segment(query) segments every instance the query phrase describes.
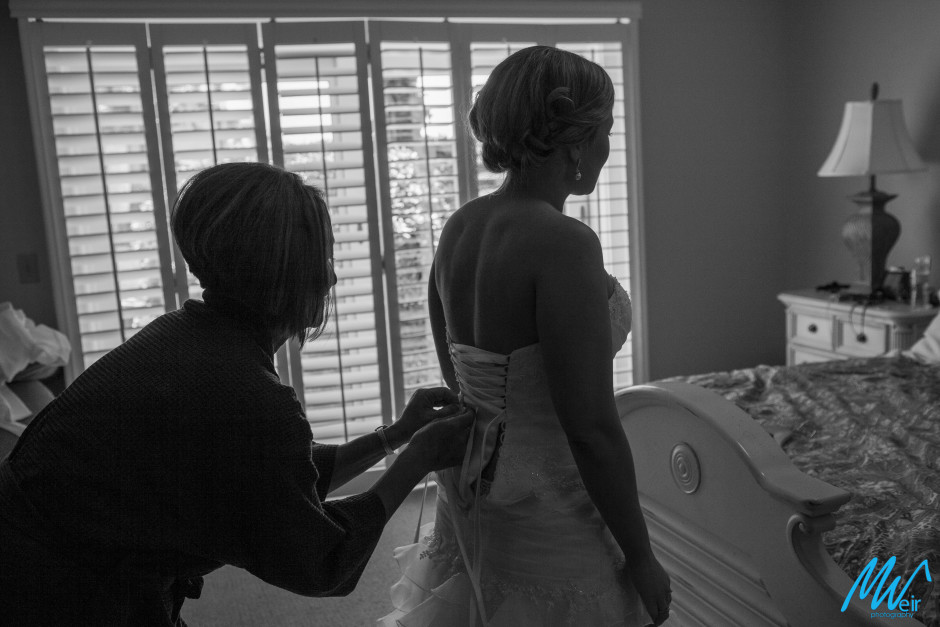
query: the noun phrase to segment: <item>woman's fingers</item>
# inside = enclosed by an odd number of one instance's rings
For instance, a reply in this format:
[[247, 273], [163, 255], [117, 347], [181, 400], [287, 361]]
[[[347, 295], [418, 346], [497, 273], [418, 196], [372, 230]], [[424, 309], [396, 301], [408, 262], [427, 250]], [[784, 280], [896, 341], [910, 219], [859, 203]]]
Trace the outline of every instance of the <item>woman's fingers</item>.
[[474, 412], [470, 407], [457, 409], [455, 414], [430, 421], [416, 433], [412, 440], [412, 446], [418, 447], [422, 452], [424, 459], [432, 466], [431, 470], [437, 470], [461, 464], [474, 419]]
[[458, 404], [458, 395], [448, 388], [444, 387], [436, 387], [434, 388], [420, 388], [413, 393], [412, 402], [420, 402], [423, 407], [438, 407], [447, 408], [447, 406]]
[[460, 407], [457, 395], [447, 388], [440, 387], [436, 388], [421, 388], [415, 391], [406, 406], [399, 421], [406, 432], [406, 439], [410, 439], [415, 432], [422, 427], [436, 420], [454, 415], [458, 412]]

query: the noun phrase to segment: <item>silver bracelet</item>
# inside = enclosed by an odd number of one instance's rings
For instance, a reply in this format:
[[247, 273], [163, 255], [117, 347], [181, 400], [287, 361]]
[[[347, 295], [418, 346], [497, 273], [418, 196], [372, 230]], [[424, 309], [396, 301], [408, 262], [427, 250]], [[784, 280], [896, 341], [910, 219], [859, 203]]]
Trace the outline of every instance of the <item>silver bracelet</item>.
[[390, 445], [386, 432], [387, 426], [385, 425], [380, 425], [374, 430], [379, 437], [384, 448], [386, 455], [390, 455], [394, 454], [394, 449]]

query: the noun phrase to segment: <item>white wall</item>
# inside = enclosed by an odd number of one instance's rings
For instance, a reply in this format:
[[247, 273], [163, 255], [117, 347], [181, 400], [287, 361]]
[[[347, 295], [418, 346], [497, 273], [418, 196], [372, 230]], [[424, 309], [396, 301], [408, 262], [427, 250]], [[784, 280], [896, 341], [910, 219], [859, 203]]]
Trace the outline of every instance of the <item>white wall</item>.
[[[9, 301], [37, 323], [57, 326], [50, 279], [35, 158], [33, 149], [20, 48], [16, 21], [5, 15], [0, 15], [0, 113], [0, 302]], [[35, 255], [39, 262], [39, 283], [21, 283], [17, 266], [18, 255]]]
[[913, 257], [929, 253], [934, 259], [934, 286], [940, 284], [940, 3], [930, 0], [650, 0], [644, 3], [641, 24], [641, 88], [651, 378], [784, 361], [784, 317], [775, 296], [779, 291], [854, 279], [857, 268], [840, 240], [841, 223], [857, 209], [846, 197], [867, 188], [866, 178], [821, 178], [815, 175], [834, 142], [846, 100], [867, 100], [872, 82], [880, 83], [882, 98], [902, 98], [909, 130], [929, 171], [922, 173], [878, 177], [879, 188], [899, 195], [887, 208], [901, 220], [902, 234], [887, 263], [910, 268]]
[[780, 363], [784, 360], [784, 315], [775, 295], [787, 286], [785, 238], [791, 200], [785, 186], [785, 83], [788, 42], [782, 36], [787, 3], [767, 0], [654, 0], [644, 3], [640, 31], [640, 82], [650, 360], [651, 378], [754, 365], [759, 362]]

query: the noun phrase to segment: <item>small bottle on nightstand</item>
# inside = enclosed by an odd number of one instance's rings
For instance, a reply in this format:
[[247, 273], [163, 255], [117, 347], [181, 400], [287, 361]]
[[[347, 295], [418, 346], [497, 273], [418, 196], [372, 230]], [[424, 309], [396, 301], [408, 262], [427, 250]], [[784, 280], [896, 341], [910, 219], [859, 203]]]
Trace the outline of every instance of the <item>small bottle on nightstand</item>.
[[922, 256], [915, 258], [910, 281], [911, 286], [910, 299], [910, 304], [912, 308], [921, 308], [930, 307], [930, 289], [928, 284], [930, 272], [931, 261], [930, 256]]

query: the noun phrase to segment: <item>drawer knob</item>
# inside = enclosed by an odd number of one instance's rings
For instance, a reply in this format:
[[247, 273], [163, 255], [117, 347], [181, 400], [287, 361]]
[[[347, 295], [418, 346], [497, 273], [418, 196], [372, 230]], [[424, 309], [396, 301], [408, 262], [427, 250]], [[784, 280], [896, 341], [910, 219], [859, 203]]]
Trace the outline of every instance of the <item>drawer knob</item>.
[[860, 343], [866, 343], [868, 338], [866, 334], [864, 333], [859, 333], [856, 337], [857, 341]]
[[816, 324], [810, 324], [808, 327], [808, 331], [811, 333], [815, 333], [819, 330]]

